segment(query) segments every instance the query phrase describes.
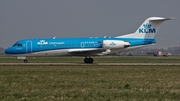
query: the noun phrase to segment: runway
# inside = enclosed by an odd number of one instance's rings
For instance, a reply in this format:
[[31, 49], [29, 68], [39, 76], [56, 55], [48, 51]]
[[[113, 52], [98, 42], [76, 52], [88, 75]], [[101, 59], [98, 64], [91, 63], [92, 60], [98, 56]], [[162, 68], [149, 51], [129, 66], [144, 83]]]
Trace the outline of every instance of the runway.
[[120, 66], [127, 65], [131, 66], [132, 65], [136, 66], [141, 65], [180, 65], [180, 63], [95, 63], [91, 64], [79, 63], [0, 63], [0, 66], [24, 66], [28, 65], [37, 66], [51, 66], [56, 65], [54, 66], [69, 65], [110, 65], [108, 66], [115, 65], [119, 65]]

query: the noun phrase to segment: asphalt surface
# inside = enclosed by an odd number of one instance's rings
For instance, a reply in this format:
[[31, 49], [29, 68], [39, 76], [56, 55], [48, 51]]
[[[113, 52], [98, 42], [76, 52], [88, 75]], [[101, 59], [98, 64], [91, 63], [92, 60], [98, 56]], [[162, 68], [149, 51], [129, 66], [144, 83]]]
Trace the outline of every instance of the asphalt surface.
[[58, 66], [59, 64], [59, 66], [62, 65], [121, 65], [119, 66], [124, 65], [136, 65], [134, 66], [139, 65], [180, 65], [180, 63], [95, 63], [91, 64], [79, 63], [0, 63], [0, 66], [20, 66], [18, 65], [22, 66], [31, 65], [36, 65], [34, 66], [38, 65], [37, 66], [43, 65], [41, 66], [47, 66], [52, 65], [50, 66], [54, 65]]

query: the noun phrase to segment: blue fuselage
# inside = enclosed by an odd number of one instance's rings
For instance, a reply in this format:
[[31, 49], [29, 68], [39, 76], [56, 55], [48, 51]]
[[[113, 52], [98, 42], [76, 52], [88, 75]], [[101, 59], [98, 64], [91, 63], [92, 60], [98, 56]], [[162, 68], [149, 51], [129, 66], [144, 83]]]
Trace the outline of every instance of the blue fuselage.
[[142, 45], [146, 45], [156, 43], [156, 40], [154, 39], [149, 39], [131, 38], [57, 38], [55, 39], [45, 38], [43, 39], [29, 39], [21, 40], [17, 42], [11, 47], [7, 49], [6, 49], [5, 53], [8, 54], [25, 54], [37, 52], [48, 51], [54, 50], [69, 49], [85, 49], [98, 48], [102, 48], [103, 45], [102, 44], [103, 40], [118, 40], [127, 42], [131, 43], [130, 44], [129, 48], [130, 47], [138, 46]]

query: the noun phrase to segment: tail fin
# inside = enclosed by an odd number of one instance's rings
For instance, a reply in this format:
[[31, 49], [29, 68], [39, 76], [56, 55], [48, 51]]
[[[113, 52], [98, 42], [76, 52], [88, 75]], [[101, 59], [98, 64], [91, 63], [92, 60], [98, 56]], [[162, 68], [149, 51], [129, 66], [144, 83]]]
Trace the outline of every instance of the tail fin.
[[163, 22], [167, 20], [172, 20], [175, 18], [169, 18], [155, 17], [151, 17], [147, 19], [146, 19], [141, 26], [137, 29], [135, 33], [125, 35], [121, 36], [117, 36], [116, 38], [154, 38], [159, 28], [162, 23]]

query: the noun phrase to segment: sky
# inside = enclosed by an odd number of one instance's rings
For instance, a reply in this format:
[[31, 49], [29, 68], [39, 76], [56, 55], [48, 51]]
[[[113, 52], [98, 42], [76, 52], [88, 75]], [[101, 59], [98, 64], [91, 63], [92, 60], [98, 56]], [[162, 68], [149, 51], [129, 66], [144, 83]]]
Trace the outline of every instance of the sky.
[[138, 28], [144, 21], [147, 17], [176, 17], [175, 20], [168, 21], [163, 23], [158, 31], [157, 35], [155, 37], [158, 42], [154, 45], [148, 47], [156, 48], [160, 48], [173, 47], [180, 46], [180, 34], [178, 30], [180, 29], [180, 0], [0, 0], [0, 47], [6, 48], [12, 45], [19, 40], [23, 39], [36, 38], [51, 38], [55, 37], [59, 38], [94, 37], [102, 37], [106, 36], [109, 37], [113, 37], [131, 33], [135, 32]]

